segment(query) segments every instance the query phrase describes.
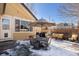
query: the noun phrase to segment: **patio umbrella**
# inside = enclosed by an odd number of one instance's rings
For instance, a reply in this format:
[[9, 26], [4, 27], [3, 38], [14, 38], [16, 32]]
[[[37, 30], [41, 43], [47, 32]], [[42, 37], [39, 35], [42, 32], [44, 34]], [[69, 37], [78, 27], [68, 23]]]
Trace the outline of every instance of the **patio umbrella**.
[[40, 21], [32, 22], [31, 21], [30, 26], [38, 27], [42, 27], [40, 28], [45, 27], [49, 27], [57, 25], [55, 23], [51, 23], [46, 21], [42, 21], [38, 20]]
[[54, 23], [44, 22], [40, 22], [36, 21], [38, 22], [32, 22], [31, 21], [30, 26], [41, 27], [43, 27], [48, 26], [48, 27], [57, 25]]
[[41, 19], [35, 22], [31, 22], [30, 25], [31, 26], [43, 27], [48, 26], [48, 27], [57, 25], [55, 23], [51, 23], [45, 20], [45, 19]]

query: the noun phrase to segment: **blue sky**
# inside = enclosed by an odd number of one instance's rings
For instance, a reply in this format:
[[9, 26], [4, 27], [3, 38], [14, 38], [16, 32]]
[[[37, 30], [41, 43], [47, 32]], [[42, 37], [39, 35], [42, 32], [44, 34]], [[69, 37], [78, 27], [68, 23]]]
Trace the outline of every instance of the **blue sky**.
[[[61, 22], [65, 22], [64, 19], [63, 20], [60, 16], [59, 18], [59, 14], [58, 10], [62, 4], [56, 3], [37, 3], [33, 5], [33, 8], [38, 12], [35, 14], [38, 19], [43, 18], [48, 20], [49, 21], [54, 22], [58, 22], [56, 23]], [[49, 20], [49, 19], [50, 19], [51, 20]]]

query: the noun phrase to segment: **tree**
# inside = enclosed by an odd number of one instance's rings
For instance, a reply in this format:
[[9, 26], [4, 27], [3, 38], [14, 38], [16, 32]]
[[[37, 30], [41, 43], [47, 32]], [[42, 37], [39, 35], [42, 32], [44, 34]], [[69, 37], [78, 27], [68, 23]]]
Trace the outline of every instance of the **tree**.
[[[77, 23], [78, 24], [79, 23], [79, 19], [78, 19], [79, 18], [79, 4], [77, 3], [77, 4], [76, 3], [66, 3], [66, 4], [62, 4], [58, 10], [59, 11], [59, 16], [63, 17], [64, 19], [66, 19], [66, 21], [70, 22], [72, 24], [72, 23]], [[77, 19], [77, 20], [76, 19]], [[78, 23], [77, 22], [78, 22]]]

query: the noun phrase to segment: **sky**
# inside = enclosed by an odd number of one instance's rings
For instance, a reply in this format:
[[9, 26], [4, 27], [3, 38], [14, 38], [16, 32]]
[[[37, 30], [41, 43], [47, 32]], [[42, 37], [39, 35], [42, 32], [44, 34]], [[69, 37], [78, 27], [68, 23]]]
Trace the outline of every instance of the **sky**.
[[[32, 14], [36, 14], [34, 15], [39, 19], [43, 18], [44, 19], [45, 19], [50, 22], [61, 23], [68, 23], [73, 24], [71, 23], [76, 24], [77, 24], [77, 18], [73, 17], [64, 17], [60, 15], [64, 15], [58, 10], [61, 9], [63, 5], [67, 5], [68, 4], [60, 3], [32, 3], [31, 6], [29, 5], [31, 8], [30, 10], [34, 13]], [[71, 9], [70, 6], [69, 8]], [[28, 2], [28, 4], [29, 4], [29, 3]], [[74, 21], [74, 19], [75, 19], [75, 20]]]
[[36, 11], [35, 15], [38, 19], [43, 18], [51, 22], [56, 22], [57, 23], [61, 22], [65, 22], [64, 19], [63, 20], [60, 16], [59, 18], [59, 11], [58, 10], [62, 4], [58, 3], [37, 3], [33, 4], [33, 7]]

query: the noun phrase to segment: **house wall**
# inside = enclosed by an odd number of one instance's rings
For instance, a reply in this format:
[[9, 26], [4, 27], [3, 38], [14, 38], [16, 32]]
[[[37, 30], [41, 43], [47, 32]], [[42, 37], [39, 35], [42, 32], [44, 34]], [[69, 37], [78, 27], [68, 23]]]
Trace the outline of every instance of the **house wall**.
[[0, 14], [4, 13], [3, 12], [4, 4], [2, 3], [0, 3]]
[[[2, 20], [2, 18], [6, 18], [10, 19], [10, 30], [8, 32], [10, 33], [11, 39], [23, 39], [31, 35], [35, 35], [36, 31], [34, 30], [37, 28], [33, 27], [34, 28], [32, 32], [15, 32], [15, 19], [25, 20], [29, 21], [33, 21], [33, 22], [37, 20], [25, 9], [22, 5], [18, 3], [19, 4], [14, 3], [16, 4], [12, 3], [9, 3], [11, 4], [6, 4], [6, 6], [5, 13], [1, 15], [0, 13], [1, 16], [0, 17], [1, 17], [0, 20], [1, 22]], [[2, 24], [0, 23], [1, 24], [0, 27], [0, 39], [3, 39], [3, 33], [6, 32], [2, 30]]]
[[[27, 32], [15, 32], [15, 19], [19, 19], [19, 20], [26, 20], [27, 21], [30, 21], [26, 19], [18, 18], [18, 17], [13, 17], [14, 16], [4, 15], [1, 17], [1, 20], [3, 17], [4, 19], [9, 19], [10, 20], [10, 30], [9, 31], [7, 31], [9, 33], [11, 39], [16, 39], [16, 40], [19, 40], [19, 39], [25, 39], [25, 38], [28, 38], [29, 36], [34, 36], [36, 34], [36, 32], [41, 32], [41, 28], [40, 27], [33, 27], [33, 31], [32, 32], [27, 31]], [[4, 32], [7, 32], [3, 30], [1, 30], [1, 33], [3, 33], [1, 34], [1, 39], [5, 39], [3, 38]], [[2, 25], [1, 26], [2, 26]], [[1, 27], [2, 28], [2, 27]]]
[[21, 4], [17, 3], [18, 4], [14, 3], [10, 3], [6, 4], [6, 9], [5, 13], [6, 15], [10, 15], [14, 17], [17, 16], [15, 17], [19, 17], [23, 19], [28, 19], [32, 21], [36, 21], [36, 19], [24, 8]]
[[13, 35], [13, 39], [16, 40], [21, 40], [29, 38], [29, 36], [34, 36], [36, 35], [32, 32], [14, 32]]
[[[11, 37], [12, 39], [12, 34], [14, 31], [14, 18], [13, 20], [12, 16], [10, 16], [2, 15], [1, 18], [0, 22], [1, 21], [0, 25], [1, 24], [0, 30], [1, 28], [0, 32], [1, 30], [0, 35], [1, 33], [0, 37], [1, 35], [0, 39], [6, 39], [4, 37], [4, 33], [8, 33], [10, 39]], [[9, 19], [10, 23], [10, 25], [8, 30], [3, 30], [2, 27], [2, 19]]]
[[31, 32], [27, 31], [29, 32], [13, 32], [13, 39], [18, 40], [20, 40], [25, 39], [30, 37], [28, 36], [32, 36], [35, 37], [36, 33], [37, 32], [41, 32], [41, 28], [39, 27], [33, 27], [33, 31]]
[[13, 39], [18, 40], [26, 39], [30, 37], [28, 36], [32, 36], [35, 37], [36, 33], [37, 32], [41, 32], [41, 28], [39, 27], [33, 27], [33, 31], [31, 32], [14, 32], [13, 35]]
[[37, 32], [41, 32], [41, 27], [34, 27], [34, 30], [32, 31]]
[[0, 16], [0, 40], [1, 38], [1, 14]]

